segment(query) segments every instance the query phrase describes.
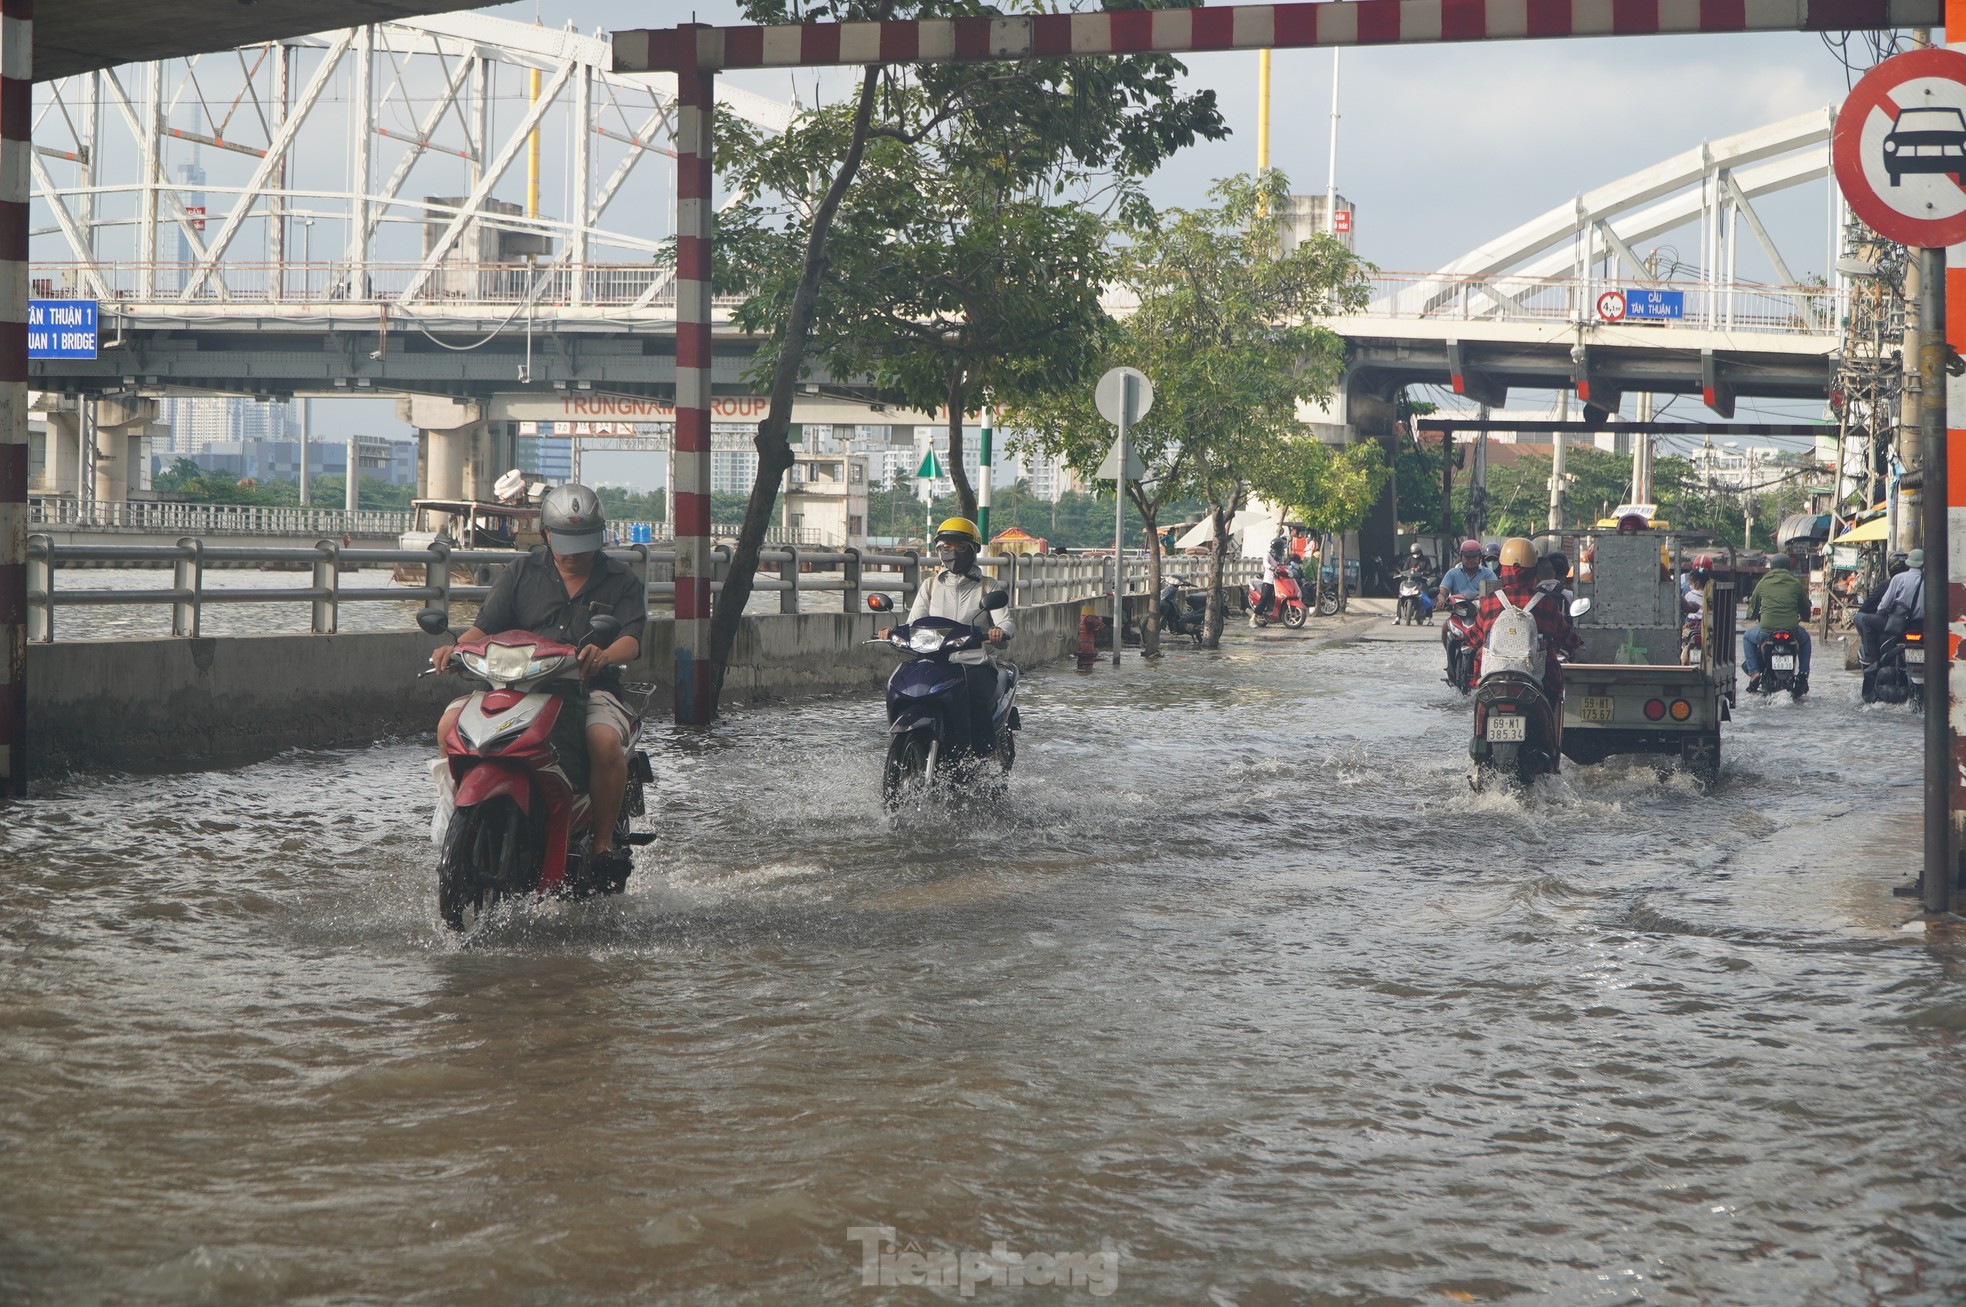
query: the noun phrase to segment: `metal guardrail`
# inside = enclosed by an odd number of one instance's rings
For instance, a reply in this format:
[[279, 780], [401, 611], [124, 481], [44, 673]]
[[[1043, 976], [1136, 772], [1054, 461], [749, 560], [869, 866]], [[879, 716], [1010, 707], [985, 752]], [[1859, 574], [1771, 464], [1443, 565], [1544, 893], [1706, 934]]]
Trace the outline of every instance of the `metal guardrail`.
[[[516, 560], [512, 551], [456, 550], [439, 541], [422, 550], [345, 548], [328, 539], [309, 547], [272, 548], [214, 545], [189, 537], [172, 546], [61, 545], [45, 534], [30, 535], [27, 553], [28, 639], [45, 643], [55, 640], [55, 610], [68, 605], [171, 605], [173, 637], [198, 638], [205, 603], [306, 603], [311, 605], [311, 633], [336, 634], [340, 604], [358, 602], [421, 600], [448, 613], [451, 602], [483, 601], [490, 586], [452, 584], [452, 567], [506, 566]], [[781, 613], [799, 613], [802, 593], [837, 591], [845, 613], [863, 612], [868, 592], [896, 593], [912, 604], [926, 559], [914, 551], [812, 550], [789, 547], [762, 551], [753, 590], [779, 593]], [[1087, 599], [1111, 594], [1113, 567], [1110, 556], [1074, 555], [985, 555], [979, 560], [1011, 594], [1014, 606]], [[55, 578], [62, 563], [171, 564], [173, 575], [169, 588], [139, 590], [59, 589]], [[311, 585], [293, 588], [204, 590], [203, 576], [206, 563], [303, 564], [311, 568]], [[650, 603], [674, 604], [674, 581], [654, 579], [657, 568], [674, 569], [675, 551], [639, 544], [606, 551], [637, 570]], [[343, 585], [344, 567], [421, 565], [425, 583], [377, 588]], [[1145, 594], [1149, 568], [1146, 558], [1129, 554], [1124, 565], [1124, 594]], [[1261, 573], [1257, 560], [1229, 559], [1225, 565], [1225, 584], [1245, 584]], [[732, 551], [720, 545], [713, 550], [712, 592], [722, 591]], [[826, 572], [806, 572], [809, 565], [825, 566]]]
[[399, 535], [410, 528], [411, 513], [398, 510], [361, 510], [354, 513], [333, 509], [148, 501], [101, 501], [86, 507], [69, 498], [39, 497], [28, 500], [28, 524], [178, 532], [185, 535], [274, 534], [329, 536], [350, 535]]
[[[32, 273], [38, 294], [79, 294], [92, 273], [108, 290], [104, 311], [151, 314], [172, 309], [235, 305], [248, 310], [284, 305], [395, 304], [424, 269], [421, 262], [372, 262], [359, 271], [341, 261], [262, 263], [227, 260], [221, 266], [223, 283], [207, 278], [189, 298], [174, 289], [192, 283], [201, 265], [195, 262], [102, 262], [87, 267], [71, 262], [35, 262]], [[499, 308], [501, 314], [529, 305], [536, 311], [569, 308], [640, 308], [673, 315], [676, 293], [673, 274], [652, 262], [583, 264], [506, 262], [472, 263], [445, 261], [427, 277], [411, 304], [422, 313], [467, 311], [477, 305]], [[717, 296], [712, 304], [727, 308], [743, 303], [744, 296]], [[146, 297], [144, 286], [156, 288]]]
[[[1835, 336], [1849, 296], [1829, 286], [1615, 280], [1596, 278], [1510, 276], [1465, 277], [1380, 271], [1371, 277], [1372, 300], [1359, 316], [1513, 323], [1577, 323]], [[1606, 292], [1635, 288], [1676, 294], [1682, 315], [1675, 318], [1643, 318], [1634, 312], [1618, 323], [1605, 323], [1599, 314], [1598, 299]]]

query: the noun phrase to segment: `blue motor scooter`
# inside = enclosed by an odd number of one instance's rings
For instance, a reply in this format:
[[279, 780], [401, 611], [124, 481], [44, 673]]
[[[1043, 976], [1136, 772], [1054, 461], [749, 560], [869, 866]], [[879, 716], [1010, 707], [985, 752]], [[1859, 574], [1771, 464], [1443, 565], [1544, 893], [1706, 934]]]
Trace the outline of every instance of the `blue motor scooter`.
[[[1000, 776], [1007, 777], [1015, 760], [1015, 734], [1022, 726], [1015, 703], [1018, 669], [1007, 662], [996, 663], [997, 689], [989, 739], [970, 742], [968, 693], [963, 665], [952, 662], [953, 654], [984, 647], [987, 628], [930, 616], [916, 623], [892, 627], [885, 643], [910, 655], [892, 674], [887, 685], [888, 747], [882, 782], [883, 798], [889, 807], [897, 807], [910, 792], [923, 789], [935, 780], [966, 781], [979, 778], [984, 763], [994, 760]], [[987, 611], [1008, 606], [1008, 596], [994, 591], [983, 600]], [[893, 605], [884, 594], [869, 596], [869, 607], [878, 612], [890, 611]]]

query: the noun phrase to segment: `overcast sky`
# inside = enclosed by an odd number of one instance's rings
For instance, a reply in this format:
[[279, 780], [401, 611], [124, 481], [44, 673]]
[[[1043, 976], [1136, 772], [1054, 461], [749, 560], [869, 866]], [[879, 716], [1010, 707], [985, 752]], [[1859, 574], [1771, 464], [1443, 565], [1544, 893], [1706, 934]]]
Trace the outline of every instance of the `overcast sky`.
[[[1844, 68], [1816, 35], [1655, 37], [1374, 48], [1342, 53], [1337, 189], [1357, 207], [1357, 247], [1362, 255], [1387, 270], [1427, 271], [1579, 194], [1706, 141], [1829, 105], [1846, 93]], [[1199, 204], [1210, 180], [1255, 166], [1256, 54], [1239, 52], [1191, 57], [1189, 83], [1214, 88], [1234, 134], [1228, 140], [1188, 151], [1168, 164], [1149, 187], [1160, 204]], [[1277, 52], [1274, 69], [1272, 158], [1300, 192], [1323, 192], [1328, 164], [1332, 55], [1326, 50]], [[705, 23], [738, 22], [734, 5], [713, 0], [688, 7], [619, 0], [540, 0], [489, 8], [500, 17], [593, 31], [670, 24], [694, 14]], [[1817, 183], [1757, 202], [1797, 276], [1822, 273], [1828, 260], [1827, 186]], [[847, 84], [845, 73], [732, 73], [731, 80], [775, 99], [831, 97]], [[394, 422], [386, 407], [352, 401], [316, 404], [316, 428], [324, 434]], [[1757, 256], [1742, 258], [1742, 278], [1768, 276]], [[1790, 406], [1779, 417], [1806, 416]], [[1684, 257], [1697, 259], [1696, 239]]]

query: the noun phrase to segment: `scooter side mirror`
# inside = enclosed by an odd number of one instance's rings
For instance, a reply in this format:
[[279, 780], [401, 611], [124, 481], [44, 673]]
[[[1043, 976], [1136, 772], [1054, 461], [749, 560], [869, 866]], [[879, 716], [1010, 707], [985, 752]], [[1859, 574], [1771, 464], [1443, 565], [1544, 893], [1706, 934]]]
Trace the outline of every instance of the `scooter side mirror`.
[[879, 593], [868, 594], [866, 602], [868, 607], [872, 611], [885, 613], [893, 610], [893, 603], [887, 595]]
[[1593, 606], [1593, 599], [1587, 596], [1574, 599], [1569, 606], [1569, 617], [1576, 618], [1589, 612]]
[[426, 633], [433, 636], [445, 636], [451, 634], [446, 613], [442, 609], [426, 608], [418, 613], [416, 619], [418, 625]]
[[604, 648], [614, 643], [621, 636], [622, 624], [618, 618], [608, 614], [595, 614], [589, 620], [589, 640]]
[[998, 590], [986, 594], [981, 603], [982, 608], [988, 611], [994, 611], [1008, 607], [1010, 602], [1009, 597], [1005, 592]]

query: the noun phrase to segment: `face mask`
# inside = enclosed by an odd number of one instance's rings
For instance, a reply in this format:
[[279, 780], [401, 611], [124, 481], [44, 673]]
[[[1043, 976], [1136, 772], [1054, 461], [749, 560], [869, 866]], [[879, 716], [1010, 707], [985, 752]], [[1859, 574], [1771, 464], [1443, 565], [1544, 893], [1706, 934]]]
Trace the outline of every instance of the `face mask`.
[[940, 546], [937, 551], [938, 557], [943, 566], [952, 570], [959, 570], [959, 564], [965, 552], [956, 546]]

